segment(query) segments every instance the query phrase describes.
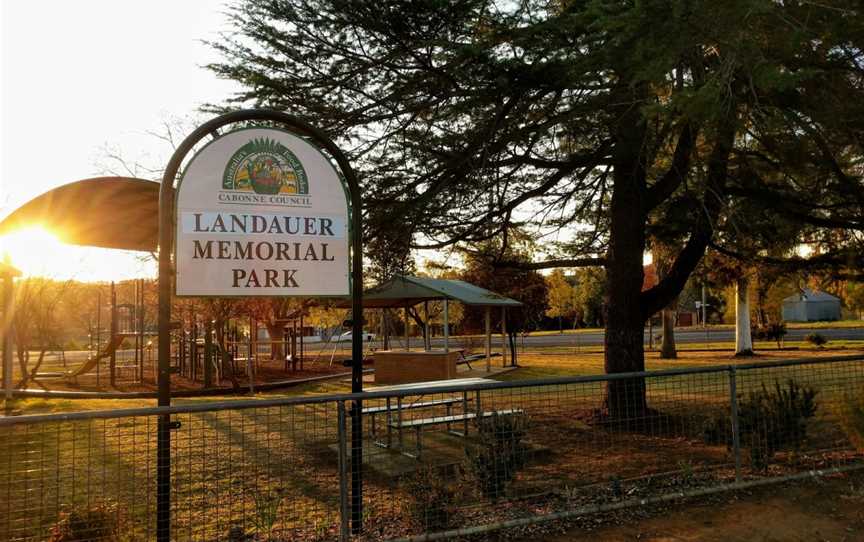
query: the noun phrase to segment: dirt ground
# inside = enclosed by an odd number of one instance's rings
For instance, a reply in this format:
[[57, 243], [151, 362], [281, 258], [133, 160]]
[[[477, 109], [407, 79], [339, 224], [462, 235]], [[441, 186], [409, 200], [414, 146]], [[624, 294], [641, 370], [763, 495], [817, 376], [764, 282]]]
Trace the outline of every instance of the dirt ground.
[[[843, 542], [864, 541], [864, 472], [850, 475], [839, 475], [826, 479], [762, 487], [754, 490], [723, 494], [704, 499], [676, 503], [641, 511], [626, 511], [616, 515], [581, 519], [577, 527], [571, 527], [561, 534], [543, 537], [527, 536], [520, 539], [547, 542], [789, 542]], [[633, 517], [634, 512], [642, 517]]]

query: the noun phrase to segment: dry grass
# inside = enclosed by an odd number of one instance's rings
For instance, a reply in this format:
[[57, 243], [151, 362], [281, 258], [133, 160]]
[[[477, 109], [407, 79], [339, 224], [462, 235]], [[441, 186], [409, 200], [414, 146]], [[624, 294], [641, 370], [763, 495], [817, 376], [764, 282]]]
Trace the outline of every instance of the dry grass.
[[[699, 351], [679, 351], [678, 359], [668, 360], [660, 359], [658, 352], [646, 352], [646, 370], [653, 371], [672, 369], [703, 367], [715, 365], [736, 365], [794, 359], [847, 355], [864, 354], [864, 349], [831, 349], [784, 350], [762, 350], [757, 356], [742, 358], [735, 357], [731, 352]], [[542, 351], [538, 352], [519, 353], [519, 361], [520, 369], [500, 376], [498, 380], [520, 380], [572, 376], [596, 375], [604, 373], [604, 357], [601, 352], [567, 353]]]

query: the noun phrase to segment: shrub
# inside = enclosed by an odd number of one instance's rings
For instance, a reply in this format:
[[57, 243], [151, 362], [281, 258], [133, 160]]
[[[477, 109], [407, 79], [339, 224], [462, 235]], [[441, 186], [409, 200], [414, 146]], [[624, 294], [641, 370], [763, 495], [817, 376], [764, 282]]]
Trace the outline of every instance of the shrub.
[[118, 506], [112, 503], [100, 503], [83, 509], [61, 510], [58, 520], [50, 530], [51, 542], [58, 542], [101, 541], [108, 542], [114, 542], [122, 540], [121, 535], [123, 531], [123, 517]]
[[815, 346], [821, 348], [829, 341], [826, 337], [818, 333], [811, 333], [806, 335], [804, 339]]
[[703, 441], [709, 445], [714, 445], [727, 444], [731, 443], [731, 437], [730, 432], [731, 422], [728, 415], [718, 415], [704, 420], [702, 430]]
[[769, 391], [763, 383], [760, 391], [750, 392], [745, 400], [739, 399], [739, 430], [741, 438], [741, 446], [749, 449], [751, 463], [754, 469], [765, 470], [774, 454], [781, 449], [799, 450], [806, 437], [807, 420], [815, 415], [817, 408], [815, 401], [817, 391], [810, 387], [803, 387], [790, 379], [784, 388], [775, 380], [774, 390]]
[[470, 470], [476, 480], [479, 489], [484, 496], [494, 501], [502, 495], [507, 485], [525, 464], [527, 448], [522, 441], [526, 432], [527, 420], [523, 413], [495, 414], [491, 416], [475, 420], [478, 437], [477, 446], [465, 448]]
[[852, 445], [859, 451], [864, 451], [864, 398], [853, 392], [847, 392], [844, 397], [839, 414], [840, 424], [844, 429]]
[[447, 529], [450, 525], [450, 518], [458, 496], [458, 490], [450, 485], [440, 473], [430, 466], [425, 466], [402, 479], [401, 484], [405, 494], [403, 502], [403, 512], [413, 525], [426, 532], [432, 532]]
[[769, 324], [761, 329], [761, 336], [767, 341], [773, 341], [777, 343], [777, 349], [779, 350], [783, 345], [783, 339], [788, 332], [786, 329], [786, 322], [775, 322], [777, 323]]
[[255, 511], [252, 521], [258, 534], [269, 537], [279, 516], [279, 510], [283, 500], [283, 493], [281, 489], [265, 489], [263, 490], [252, 490], [252, 496], [254, 501]]

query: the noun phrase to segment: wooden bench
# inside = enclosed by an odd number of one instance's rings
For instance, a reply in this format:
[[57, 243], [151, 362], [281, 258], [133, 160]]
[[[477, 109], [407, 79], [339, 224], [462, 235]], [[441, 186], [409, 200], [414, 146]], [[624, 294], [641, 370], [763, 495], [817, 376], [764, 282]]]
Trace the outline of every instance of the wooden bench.
[[[486, 418], [498, 415], [503, 416], [522, 414], [524, 410], [518, 409], [504, 409], [500, 410], [475, 412], [465, 412], [461, 414], [450, 415], [411, 420], [403, 422], [394, 422], [390, 424], [399, 429], [415, 429], [416, 433], [416, 456], [411, 456], [420, 459], [422, 452], [422, 441], [421, 436], [423, 427], [446, 424], [448, 432], [462, 436], [467, 436], [467, 425], [468, 421], [479, 418]], [[458, 433], [451, 431], [450, 426], [456, 422], [461, 422], [465, 424], [465, 429], [463, 433]], [[402, 451], [408, 455], [412, 455]]]

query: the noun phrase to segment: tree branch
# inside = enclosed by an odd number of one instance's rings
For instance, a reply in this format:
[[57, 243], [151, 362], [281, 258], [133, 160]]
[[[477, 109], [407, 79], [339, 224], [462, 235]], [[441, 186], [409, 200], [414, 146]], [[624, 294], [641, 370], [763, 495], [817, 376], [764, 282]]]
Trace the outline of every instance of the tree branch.
[[500, 268], [514, 268], [528, 270], [534, 270], [558, 268], [579, 267], [595, 267], [604, 265], [606, 261], [605, 258], [593, 257], [587, 257], [583, 258], [561, 259], [548, 260], [540, 262], [527, 262], [511, 260], [501, 260], [493, 263], [493, 267]]
[[687, 121], [682, 128], [674, 153], [672, 163], [667, 172], [655, 183], [647, 189], [644, 203], [646, 212], [650, 211], [668, 198], [681, 184], [687, 176], [698, 133], [698, 129], [692, 127]]

